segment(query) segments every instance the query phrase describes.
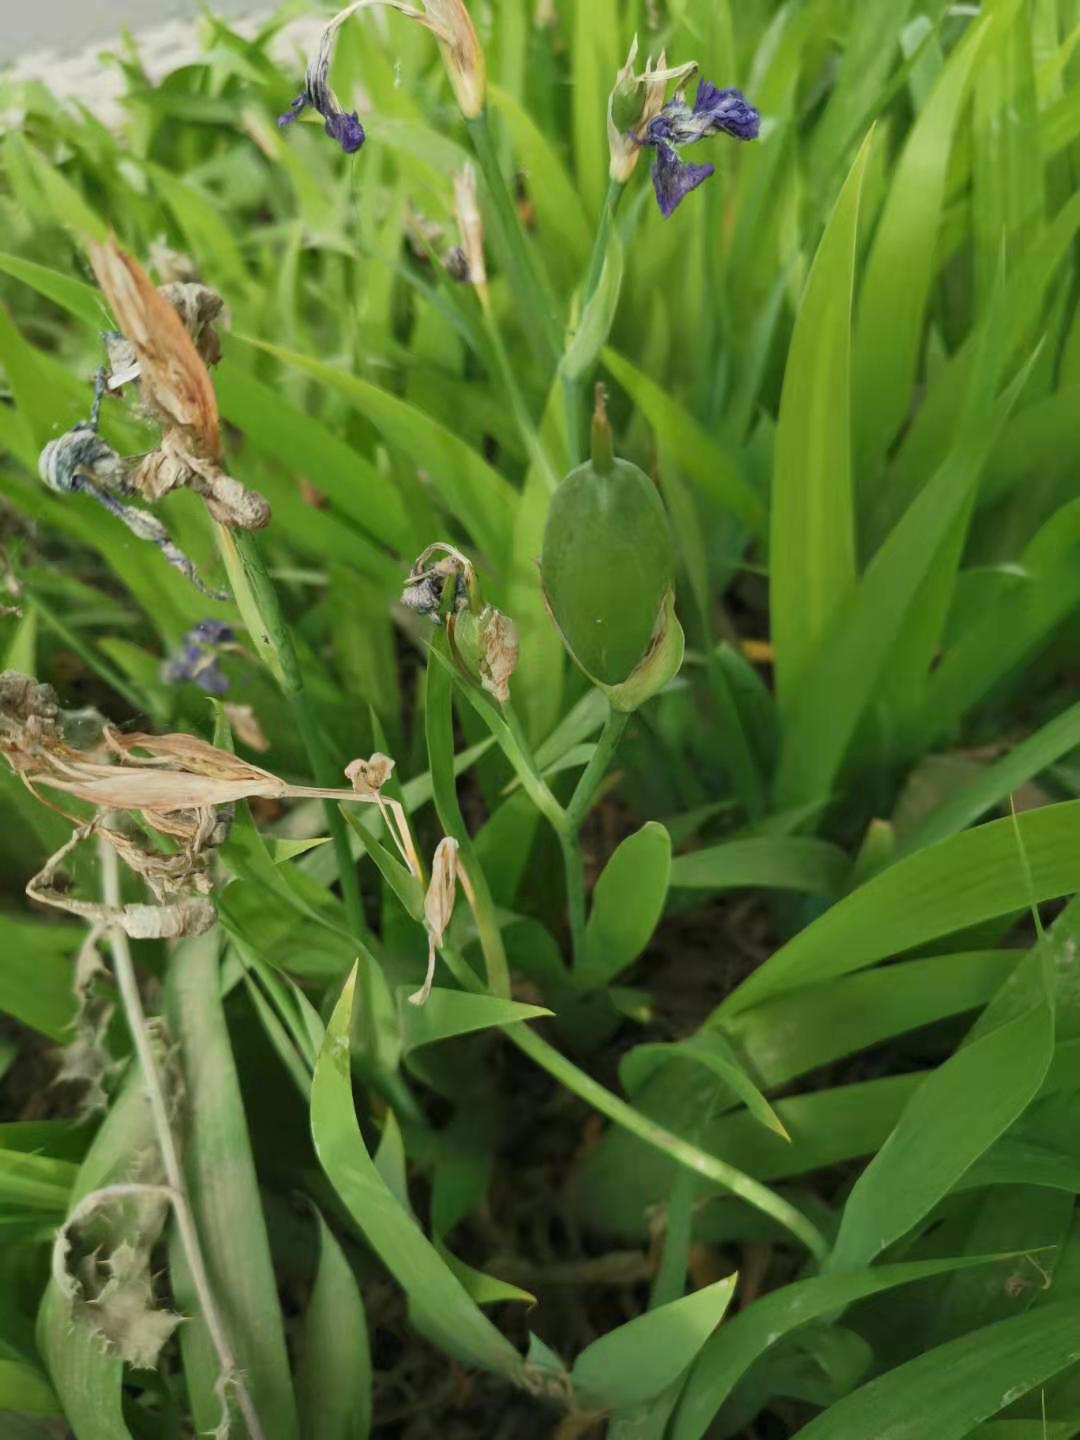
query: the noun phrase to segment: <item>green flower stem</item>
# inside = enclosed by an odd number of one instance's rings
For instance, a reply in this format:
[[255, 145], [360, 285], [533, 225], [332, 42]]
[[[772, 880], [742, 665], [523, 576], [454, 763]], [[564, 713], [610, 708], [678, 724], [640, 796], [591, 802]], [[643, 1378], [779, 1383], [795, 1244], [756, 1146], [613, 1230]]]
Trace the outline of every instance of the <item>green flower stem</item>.
[[550, 361], [557, 362], [562, 353], [563, 331], [550, 293], [527, 246], [520, 222], [500, 166], [486, 110], [466, 122], [473, 148], [492, 203], [496, 241], [507, 270], [530, 339]]
[[[306, 694], [294, 644], [273, 584], [263, 564], [254, 534], [217, 524], [216, 529], [218, 544], [240, 613], [257, 652], [275, 678], [289, 704], [318, 786], [339, 786], [342, 779], [329, 754]], [[358, 879], [345, 822], [336, 803], [327, 800], [324, 808], [337, 862], [349, 931], [363, 944], [368, 937]], [[380, 1048], [376, 1019], [374, 983], [367, 962], [360, 965], [361, 1004], [359, 1008], [363, 1048], [373, 1070], [378, 1073]]]
[[602, 1085], [547, 1042], [526, 1023], [504, 1026], [504, 1032], [515, 1045], [562, 1084], [605, 1116], [681, 1166], [733, 1194], [779, 1223], [801, 1242], [820, 1263], [828, 1254], [828, 1243], [816, 1226], [795, 1207], [762, 1183], [655, 1122]]
[[[583, 313], [597, 290], [602, 274], [612, 225], [626, 187], [625, 183], [613, 179], [609, 183], [579, 301], [579, 316]], [[582, 380], [564, 375], [562, 379], [567, 436], [567, 447], [571, 467], [577, 466], [586, 459], [584, 388]]]
[[594, 753], [581, 777], [565, 812], [565, 827], [559, 833], [565, 876], [573, 965], [577, 969], [583, 964], [586, 918], [584, 861], [580, 840], [580, 831], [630, 719], [627, 713], [610, 709]]
[[481, 299], [487, 334], [491, 342], [499, 374], [508, 396], [518, 429], [530, 460], [542, 476], [549, 492], [553, 494], [561, 478], [556, 469], [528, 410], [499, 329], [490, 310], [490, 304]]
[[583, 964], [586, 922], [586, 910], [584, 860], [578, 830], [562, 829], [558, 836], [563, 859], [572, 959], [575, 970]]
[[[765, 1185], [643, 1115], [588, 1074], [549, 1043], [527, 1024], [515, 1023], [501, 1027], [507, 1039], [554, 1078], [602, 1114], [685, 1169], [734, 1194], [763, 1213], [769, 1215], [798, 1239], [821, 1262], [829, 1252], [827, 1242], [815, 1226], [797, 1209]], [[454, 946], [444, 945], [439, 952], [460, 985], [473, 993], [482, 993], [483, 987], [475, 973]]]
[[575, 831], [580, 830], [625, 732], [630, 716], [629, 712], [610, 709], [594, 753], [582, 775], [566, 810], [568, 826]]

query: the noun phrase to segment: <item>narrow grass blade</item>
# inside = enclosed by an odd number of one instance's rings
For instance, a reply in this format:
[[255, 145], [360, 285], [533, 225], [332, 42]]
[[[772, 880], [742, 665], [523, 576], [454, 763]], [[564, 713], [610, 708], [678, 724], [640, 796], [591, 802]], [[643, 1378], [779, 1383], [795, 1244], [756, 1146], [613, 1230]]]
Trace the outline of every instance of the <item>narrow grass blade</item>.
[[[670, 1430], [671, 1440], [701, 1440], [717, 1411], [753, 1363], [801, 1325], [830, 1315], [858, 1301], [902, 1285], [949, 1274], [959, 1269], [994, 1264], [1000, 1257], [984, 1256], [889, 1265], [840, 1276], [828, 1276], [796, 1281], [744, 1308], [705, 1345], [690, 1374]], [[879, 1431], [869, 1430], [861, 1439]]]
[[829, 897], [839, 895], [850, 866], [849, 858], [838, 846], [811, 838], [773, 836], [732, 841], [677, 857], [672, 861], [671, 886], [676, 889], [719, 890], [741, 888], [785, 889]]
[[840, 1230], [828, 1268], [834, 1271], [854, 1270], [870, 1263], [884, 1248], [914, 1228], [1025, 1110], [1039, 1091], [1049, 1068], [1054, 1046], [1054, 1013], [1048, 973], [1042, 955], [1036, 955], [1033, 970], [1034, 995], [1026, 1012], [957, 1052], [925, 1081], [909, 1103], [886, 1144], [858, 1180], [845, 1206]]
[[933, 277], [937, 239], [943, 213], [949, 154], [973, 74], [990, 32], [992, 19], [986, 15], [974, 24], [956, 47], [911, 132], [897, 166], [869, 258], [858, 307], [854, 355], [854, 405], [857, 468], [864, 486], [872, 485], [887, 448], [906, 415], [918, 365], [925, 310]]
[[[215, 932], [183, 944], [171, 955], [166, 984], [166, 1010], [171, 1036], [179, 1044], [183, 1069], [187, 1131], [183, 1157], [190, 1198], [213, 1291], [222, 1312], [222, 1318], [268, 1440], [297, 1440], [298, 1426], [276, 1284], [236, 1071], [220, 997], [218, 937]], [[192, 1289], [178, 1241], [171, 1245], [170, 1265], [177, 1302], [190, 1317], [179, 1333], [190, 1402], [199, 1428], [211, 1431], [221, 1418], [220, 1367]]]
[[[798, 985], [812, 984], [870, 966], [880, 959], [1002, 915], [1026, 909], [1033, 893], [1036, 903], [1080, 890], [1080, 856], [1074, 854], [1073, 838], [1080, 819], [1080, 803], [1073, 800], [977, 827], [906, 858], [852, 893], [788, 942], [728, 997], [716, 1015], [733, 1014]], [[1030, 865], [1031, 890], [1018, 857], [1015, 824], [1019, 828]]]
[[412, 1319], [426, 1335], [464, 1363], [519, 1381], [524, 1363], [514, 1349], [477, 1308], [409, 1214], [385, 1185], [366, 1149], [355, 1114], [351, 1087], [349, 1041], [355, 982], [355, 969], [338, 1000], [317, 1065], [312, 1088], [311, 1119], [314, 1144], [324, 1170], [371, 1246], [408, 1294]]
[[937, 1348], [871, 1382], [818, 1416], [801, 1432], [806, 1440], [863, 1440], [870, 1435], [888, 1435], [891, 1440], [923, 1440], [927, 1415], [933, 1415], [934, 1440], [959, 1440], [980, 1423], [1071, 1365], [1080, 1349], [1080, 1317], [1073, 1302], [1062, 1302], [998, 1323]]
[[319, 1259], [315, 1282], [306, 1312], [297, 1365], [296, 1384], [301, 1440], [368, 1440], [372, 1414], [372, 1369], [363, 1301], [356, 1278], [336, 1239], [317, 1210], [320, 1238]]
[[777, 690], [782, 708], [788, 706], [799, 679], [821, 645], [835, 615], [854, 589], [856, 578], [854, 512], [851, 455], [851, 321], [859, 206], [872, 133], [861, 147], [826, 226], [803, 293], [788, 355], [776, 435], [771, 511], [770, 562], [770, 618]]
[[628, 394], [654, 430], [661, 448], [696, 485], [703, 499], [719, 512], [729, 511], [759, 535], [766, 530], [766, 513], [762, 502], [743, 477], [730, 454], [713, 440], [690, 413], [645, 373], [608, 346], [602, 352], [603, 364]]

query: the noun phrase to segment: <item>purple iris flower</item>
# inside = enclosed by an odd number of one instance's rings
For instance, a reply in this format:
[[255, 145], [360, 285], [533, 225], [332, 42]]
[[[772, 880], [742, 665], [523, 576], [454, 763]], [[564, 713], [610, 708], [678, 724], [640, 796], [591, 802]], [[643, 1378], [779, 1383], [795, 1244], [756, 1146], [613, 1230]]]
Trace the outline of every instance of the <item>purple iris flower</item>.
[[207, 694], [220, 695], [229, 689], [228, 677], [218, 668], [217, 647], [235, 644], [235, 633], [224, 621], [208, 619], [195, 624], [185, 635], [178, 649], [163, 667], [163, 677], [167, 684], [196, 683]]
[[318, 52], [308, 65], [303, 91], [291, 102], [290, 109], [278, 117], [278, 126], [283, 127], [290, 125], [309, 107], [316, 109], [324, 119], [326, 133], [336, 140], [345, 154], [353, 154], [363, 146], [366, 137], [364, 128], [356, 112], [343, 112], [329, 84], [329, 70], [334, 27], [329, 27]]
[[721, 89], [703, 79], [699, 84], [693, 107], [681, 96], [674, 96], [647, 125], [641, 143], [656, 150], [652, 176], [659, 207], [665, 218], [669, 218], [684, 197], [715, 172], [712, 164], [688, 164], [679, 157], [678, 146], [696, 143], [708, 136], [725, 133], [742, 140], [757, 139], [760, 127], [760, 114], [737, 89]]

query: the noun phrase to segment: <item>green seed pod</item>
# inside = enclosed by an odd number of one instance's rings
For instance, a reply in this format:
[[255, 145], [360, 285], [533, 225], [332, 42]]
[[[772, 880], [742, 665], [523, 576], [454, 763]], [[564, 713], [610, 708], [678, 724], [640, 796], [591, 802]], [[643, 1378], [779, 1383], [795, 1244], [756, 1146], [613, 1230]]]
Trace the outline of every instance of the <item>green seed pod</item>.
[[673, 609], [675, 555], [668, 519], [661, 499], [647, 476], [631, 463], [614, 458], [602, 390], [598, 388], [591, 460], [572, 471], [554, 493], [546, 525], [542, 558], [543, 587], [549, 611], [577, 665], [606, 692], [614, 708], [631, 711], [657, 692], [680, 669], [684, 639]]

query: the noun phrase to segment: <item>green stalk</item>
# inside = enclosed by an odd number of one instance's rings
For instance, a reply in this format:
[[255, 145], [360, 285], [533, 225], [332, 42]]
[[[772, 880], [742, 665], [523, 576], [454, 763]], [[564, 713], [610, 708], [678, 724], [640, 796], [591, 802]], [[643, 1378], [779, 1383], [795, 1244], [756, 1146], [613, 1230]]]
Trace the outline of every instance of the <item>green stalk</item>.
[[[602, 275], [612, 225], [626, 187], [625, 182], [611, 179], [606, 193], [579, 301], [579, 316], [583, 314], [596, 291]], [[564, 375], [562, 379], [569, 461], [572, 469], [586, 459], [585, 430], [584, 383], [580, 380]]]
[[625, 732], [630, 717], [630, 713], [610, 708], [594, 753], [582, 775], [566, 810], [568, 825], [575, 831], [580, 830]]
[[[825, 1260], [829, 1246], [819, 1231], [800, 1211], [763, 1184], [645, 1116], [586, 1073], [526, 1024], [516, 1023], [502, 1027], [505, 1036], [540, 1067], [593, 1108], [687, 1170], [716, 1184], [777, 1221], [803, 1244], [820, 1261]], [[474, 993], [482, 993], [484, 987], [456, 948], [445, 944], [439, 952], [460, 985]]]
[[486, 110], [466, 121], [472, 145], [492, 203], [496, 240], [531, 340], [548, 360], [557, 362], [562, 352], [563, 334], [554, 303], [527, 246], [518, 216], [499, 163], [488, 119], [488, 114]]
[[610, 709], [594, 753], [581, 777], [565, 812], [565, 828], [558, 832], [563, 859], [571, 939], [572, 958], [575, 969], [583, 963], [586, 916], [584, 862], [580, 840], [580, 831], [627, 726], [630, 714]]
[[547, 1042], [525, 1023], [504, 1026], [504, 1033], [516, 1046], [567, 1088], [647, 1145], [665, 1155], [679, 1165], [728, 1191], [775, 1220], [800, 1241], [820, 1263], [828, 1254], [828, 1243], [814, 1224], [795, 1207], [762, 1183], [655, 1122], [603, 1086]]
[[481, 305], [486, 327], [502, 382], [507, 393], [519, 432], [531, 462], [542, 476], [549, 492], [554, 493], [560, 478], [528, 410], [500, 332], [491, 312], [487, 297], [481, 295]]
[[[317, 784], [328, 788], [340, 785], [340, 776], [329, 753], [306, 694], [293, 640], [272, 582], [262, 562], [254, 533], [216, 525], [217, 541], [240, 612], [254, 646], [287, 698]], [[349, 931], [363, 944], [368, 936], [355, 864], [344, 818], [335, 802], [326, 801], [325, 812], [337, 862]], [[361, 1002], [360, 1013], [364, 1049], [375, 1072], [379, 1070], [379, 1039], [375, 1017], [374, 988], [368, 964], [360, 965]]]

